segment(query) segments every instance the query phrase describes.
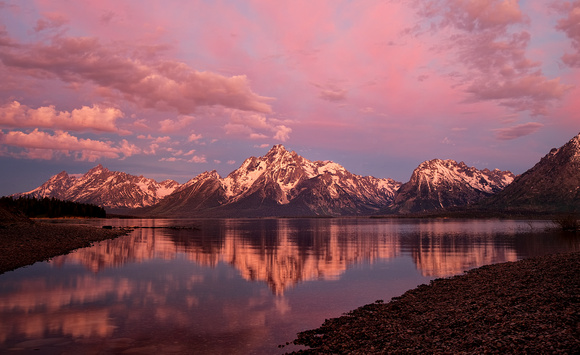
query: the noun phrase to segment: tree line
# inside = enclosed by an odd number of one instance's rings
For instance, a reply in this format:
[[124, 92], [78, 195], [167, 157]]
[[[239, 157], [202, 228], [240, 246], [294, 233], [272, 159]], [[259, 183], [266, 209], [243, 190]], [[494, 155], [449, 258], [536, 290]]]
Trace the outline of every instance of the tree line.
[[32, 218], [43, 217], [51, 218], [66, 217], [90, 217], [103, 218], [107, 216], [104, 208], [91, 204], [73, 202], [60, 200], [53, 197], [52, 198], [46, 197], [42, 198], [28, 197], [20, 197], [15, 199], [11, 197], [0, 197], [0, 204], [13, 209], [20, 211], [25, 215]]

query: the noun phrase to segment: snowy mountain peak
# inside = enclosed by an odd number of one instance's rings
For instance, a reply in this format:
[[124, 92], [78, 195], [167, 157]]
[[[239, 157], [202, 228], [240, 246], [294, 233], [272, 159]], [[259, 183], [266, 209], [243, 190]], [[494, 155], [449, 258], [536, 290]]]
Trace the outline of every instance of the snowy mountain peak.
[[486, 197], [501, 191], [514, 180], [515, 176], [510, 172], [497, 169], [491, 171], [487, 169], [479, 170], [474, 167], [468, 167], [465, 163], [452, 160], [433, 159], [422, 163], [413, 171], [410, 181], [402, 185], [397, 195], [391, 211], [404, 213], [411, 212], [417, 212], [435, 209], [445, 209], [449, 207], [458, 206], [474, 203]]
[[268, 157], [280, 155], [284, 155], [284, 154], [288, 153], [288, 152], [284, 146], [280, 144], [277, 144], [272, 147], [265, 156]]
[[170, 194], [181, 185], [175, 181], [169, 179], [161, 183], [141, 176], [135, 176], [122, 172], [112, 172], [99, 164], [80, 177], [71, 176], [64, 171], [52, 177], [45, 183], [38, 188], [15, 196], [52, 197], [64, 200], [95, 204], [109, 209], [134, 208], [153, 205]]
[[152, 215], [190, 216], [194, 214], [212, 216], [246, 216], [335, 215], [370, 214], [385, 208], [393, 201], [395, 193], [401, 184], [391, 179], [379, 179], [369, 176], [365, 177], [352, 174], [340, 165], [331, 161], [311, 161], [280, 145], [274, 145], [264, 156], [247, 158], [238, 168], [222, 179], [216, 174], [204, 173], [189, 181], [173, 194], [148, 211]]
[[104, 173], [110, 173], [110, 171], [102, 166], [103, 165], [99, 164], [98, 165], [88, 171], [85, 175], [96, 175]]

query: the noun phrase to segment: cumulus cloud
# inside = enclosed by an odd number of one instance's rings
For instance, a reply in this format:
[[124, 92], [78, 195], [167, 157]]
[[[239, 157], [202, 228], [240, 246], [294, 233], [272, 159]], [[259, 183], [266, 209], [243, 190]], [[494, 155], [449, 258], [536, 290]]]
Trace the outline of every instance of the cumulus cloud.
[[0, 144], [11, 147], [25, 149], [16, 153], [11, 153], [12, 156], [19, 156], [31, 158], [46, 159], [51, 159], [60, 156], [73, 156], [75, 159], [85, 161], [95, 161], [101, 158], [125, 158], [141, 152], [139, 148], [125, 140], [116, 145], [111, 142], [87, 139], [82, 139], [71, 135], [67, 132], [61, 131], [56, 131], [53, 135], [36, 129], [29, 133], [17, 131], [12, 131], [0, 134]]
[[206, 159], [205, 155], [200, 155], [202, 156], [194, 156], [188, 160], [187, 161], [187, 162], [198, 163], [207, 163], [207, 159]]
[[200, 134], [197, 134], [192, 131], [192, 132], [188, 137], [188, 142], [191, 142], [196, 141], [204, 137]]
[[510, 127], [498, 129], [493, 130], [497, 139], [502, 140], [511, 140], [528, 135], [535, 133], [535, 132], [545, 125], [535, 122], [530, 122], [528, 123], [522, 124]]
[[461, 83], [470, 97], [469, 101], [495, 101], [516, 111], [528, 111], [535, 115], [545, 115], [549, 106], [555, 101], [561, 99], [571, 87], [560, 82], [559, 78], [549, 79], [541, 71], [541, 63], [530, 60], [525, 54], [532, 36], [520, 27], [527, 25], [529, 19], [522, 13], [517, 0], [446, 0], [418, 2], [420, 9], [419, 13], [431, 20], [440, 33], [449, 32], [447, 43], [438, 49], [453, 52], [456, 63], [461, 63], [466, 69], [459, 74]]
[[114, 132], [124, 134], [131, 133], [124, 130], [120, 130], [116, 125], [116, 120], [125, 116], [118, 108], [95, 106], [90, 107], [84, 106], [79, 109], [75, 109], [71, 111], [57, 111], [54, 105], [41, 107], [36, 109], [20, 104], [17, 100], [13, 102], [0, 106], [0, 125], [6, 127], [20, 128], [29, 127], [45, 128], [78, 131], [85, 131]]
[[271, 112], [270, 98], [258, 95], [251, 90], [248, 78], [244, 75], [227, 77], [219, 74], [206, 71], [200, 72], [181, 62], [170, 60], [149, 59], [145, 56], [127, 55], [128, 50], [102, 45], [97, 38], [55, 36], [48, 45], [42, 42], [4, 46], [0, 52], [0, 60], [7, 66], [36, 77], [55, 77], [72, 84], [82, 84], [89, 81], [106, 90], [113, 90], [119, 93], [122, 98], [137, 103], [143, 107], [177, 111], [183, 114], [193, 113], [200, 106], [217, 106], [267, 113]]
[[292, 131], [292, 129], [283, 125], [279, 125], [275, 126], [275, 134], [273, 138], [280, 141], [284, 142], [288, 140], [289, 139], [289, 135]]

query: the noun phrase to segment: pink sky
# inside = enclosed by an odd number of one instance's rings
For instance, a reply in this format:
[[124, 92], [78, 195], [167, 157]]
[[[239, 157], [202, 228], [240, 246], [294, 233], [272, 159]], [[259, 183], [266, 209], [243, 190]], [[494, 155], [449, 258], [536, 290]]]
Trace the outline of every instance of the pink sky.
[[246, 157], [264, 155], [273, 144], [282, 144], [311, 160], [333, 160], [356, 174], [393, 178], [406, 183], [416, 165], [433, 158], [454, 159], [479, 168], [510, 170], [518, 175], [532, 166], [553, 147], [561, 146], [580, 131], [580, 89], [580, 1], [549, 0], [529, 2], [509, 0], [309, 1], [83, 1], [0, 1], [0, 162], [2, 166], [0, 195], [31, 190], [58, 172], [81, 173], [100, 162], [107, 168], [162, 180], [170, 178], [183, 182], [205, 171], [216, 169], [223, 177], [239, 166]]

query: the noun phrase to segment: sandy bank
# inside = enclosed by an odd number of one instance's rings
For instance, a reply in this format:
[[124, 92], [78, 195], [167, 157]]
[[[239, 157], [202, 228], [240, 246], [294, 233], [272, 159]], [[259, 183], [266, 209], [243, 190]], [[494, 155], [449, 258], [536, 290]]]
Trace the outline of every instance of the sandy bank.
[[580, 252], [564, 254], [557, 254], [482, 267], [452, 278], [435, 280], [429, 285], [422, 285], [387, 303], [379, 302], [361, 307], [341, 317], [327, 320], [320, 328], [299, 333], [294, 343], [310, 346], [306, 353], [521, 353], [580, 353]]

